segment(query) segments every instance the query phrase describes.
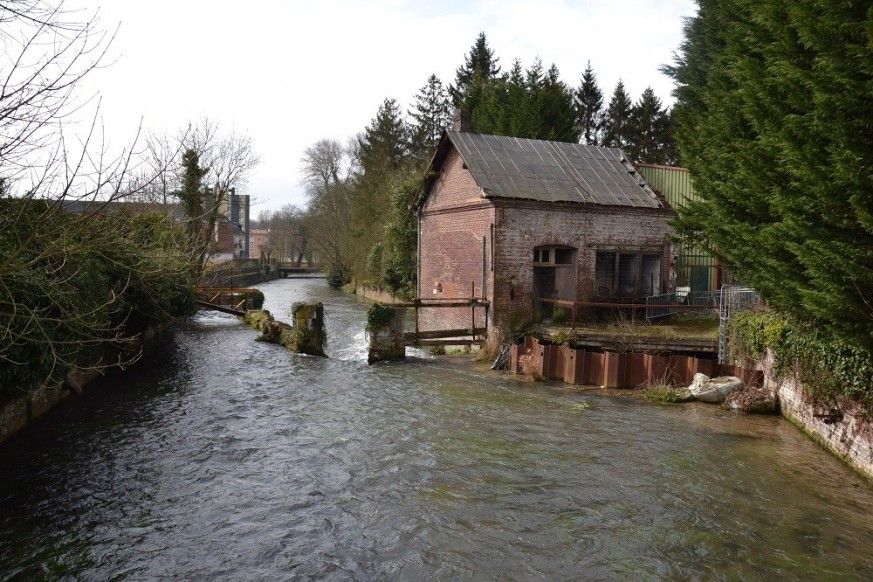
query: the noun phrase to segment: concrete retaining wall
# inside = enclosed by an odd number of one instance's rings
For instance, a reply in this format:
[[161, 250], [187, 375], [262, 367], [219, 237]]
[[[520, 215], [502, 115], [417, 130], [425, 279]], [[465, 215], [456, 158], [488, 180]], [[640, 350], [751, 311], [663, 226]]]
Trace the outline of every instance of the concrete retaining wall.
[[29, 394], [15, 399], [0, 407], [0, 443], [13, 434], [21, 430], [31, 421], [39, 417], [70, 395], [70, 391], [62, 382], [58, 384], [40, 387]]
[[[4, 442], [7, 438], [21, 430], [29, 423], [41, 416], [73, 393], [81, 393], [85, 386], [102, 374], [98, 372], [82, 372], [78, 370], [70, 370], [65, 375], [65, 381], [37, 388], [25, 395], [11, 400], [0, 406], [0, 443]], [[145, 349], [158, 338], [161, 332], [167, 325], [147, 328], [140, 336], [140, 348]]]

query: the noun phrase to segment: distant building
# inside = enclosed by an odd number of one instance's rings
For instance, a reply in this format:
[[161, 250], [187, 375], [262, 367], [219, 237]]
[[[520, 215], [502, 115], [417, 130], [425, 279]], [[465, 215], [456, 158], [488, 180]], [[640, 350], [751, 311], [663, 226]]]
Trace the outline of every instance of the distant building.
[[[673, 289], [671, 230], [667, 222], [674, 214], [665, 201], [655, 193], [620, 149], [480, 134], [464, 131], [457, 118], [454, 130], [443, 132], [417, 205], [419, 249], [418, 294], [421, 298], [456, 298], [483, 297], [491, 303], [488, 321], [480, 313], [476, 326], [517, 317], [530, 319], [548, 298], [573, 301], [632, 302]], [[470, 309], [422, 310], [421, 329], [470, 327]]]
[[235, 259], [250, 259], [250, 242], [249, 238], [250, 224], [250, 195], [237, 195], [234, 188], [219, 203], [219, 217], [216, 223], [210, 248], [209, 262], [214, 264], [223, 263]]
[[268, 259], [272, 258], [272, 247], [269, 229], [256, 229], [252, 228], [249, 233], [249, 246], [250, 258], [257, 259], [263, 258]]

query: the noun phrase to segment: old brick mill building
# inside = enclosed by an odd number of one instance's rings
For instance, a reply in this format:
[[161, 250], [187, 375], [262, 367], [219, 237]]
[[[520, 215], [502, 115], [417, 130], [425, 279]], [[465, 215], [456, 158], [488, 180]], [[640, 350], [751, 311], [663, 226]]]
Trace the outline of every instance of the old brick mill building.
[[[487, 328], [510, 317], [531, 318], [541, 298], [627, 302], [672, 290], [670, 229], [668, 223], [673, 211], [650, 187], [620, 149], [463, 132], [456, 119], [455, 129], [443, 133], [418, 200], [418, 295], [424, 299], [470, 298], [471, 292], [490, 301], [488, 322], [482, 309], [477, 316], [477, 327], [487, 323]], [[420, 324], [422, 329], [470, 328], [470, 309], [422, 309]]]

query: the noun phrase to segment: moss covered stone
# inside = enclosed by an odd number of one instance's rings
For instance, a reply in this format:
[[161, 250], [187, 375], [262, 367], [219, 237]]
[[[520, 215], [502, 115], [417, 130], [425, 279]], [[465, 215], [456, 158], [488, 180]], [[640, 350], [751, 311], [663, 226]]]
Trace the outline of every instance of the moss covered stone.
[[401, 359], [405, 358], [404, 323], [404, 309], [376, 303], [368, 311], [368, 319], [366, 330], [369, 335], [368, 363], [372, 364], [379, 361]]
[[303, 353], [311, 355], [324, 356], [327, 338], [324, 328], [324, 311], [322, 302], [296, 303], [292, 306], [293, 329], [283, 332], [282, 343], [291, 350], [297, 353]]
[[293, 352], [319, 356], [325, 356], [326, 335], [323, 323], [323, 304], [319, 303], [295, 303], [292, 309], [294, 320], [294, 325], [290, 326], [274, 319], [268, 310], [248, 310], [244, 317], [245, 322], [253, 328], [262, 332], [261, 336], [256, 339], [264, 342], [281, 344]]
[[259, 331], [263, 331], [265, 324], [274, 320], [269, 311], [257, 309], [247, 311], [244, 317], [244, 321], [253, 328]]

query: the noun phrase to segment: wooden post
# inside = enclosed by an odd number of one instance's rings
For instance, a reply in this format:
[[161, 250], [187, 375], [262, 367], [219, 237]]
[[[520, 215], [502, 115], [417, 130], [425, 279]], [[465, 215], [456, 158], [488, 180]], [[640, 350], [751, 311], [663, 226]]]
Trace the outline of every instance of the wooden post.
[[470, 297], [471, 313], [471, 339], [475, 341], [475, 286], [474, 281], [471, 281], [471, 293]]
[[419, 310], [420, 298], [416, 298], [414, 307], [415, 313], [415, 342], [417, 345], [419, 338]]
[[486, 271], [487, 267], [486, 262], [486, 238], [484, 235], [482, 238], [482, 276], [481, 289], [480, 289], [483, 299], [485, 294], [486, 278]]

